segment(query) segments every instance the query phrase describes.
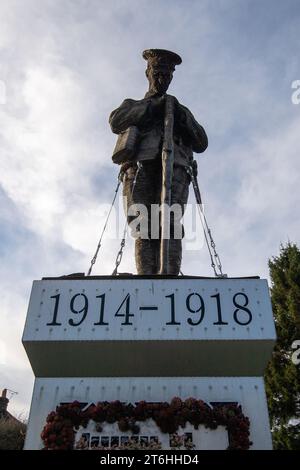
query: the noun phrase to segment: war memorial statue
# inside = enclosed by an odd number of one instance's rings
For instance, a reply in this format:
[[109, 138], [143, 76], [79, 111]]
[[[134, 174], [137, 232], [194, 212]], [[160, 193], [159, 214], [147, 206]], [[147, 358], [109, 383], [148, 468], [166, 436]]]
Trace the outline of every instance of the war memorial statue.
[[[142, 100], [127, 99], [109, 116], [112, 129], [118, 136], [112, 160], [121, 166], [112, 206], [122, 182], [126, 214], [131, 232], [136, 223], [136, 262], [138, 275], [116, 275], [126, 234], [125, 229], [113, 275], [91, 275], [111, 209], [108, 215], [89, 272], [56, 277], [46, 277], [33, 283], [22, 340], [35, 377], [35, 381], [24, 449], [29, 450], [47, 449], [56, 450], [88, 449], [109, 450], [159, 450], [193, 450], [267, 450], [272, 449], [272, 443], [263, 375], [273, 349], [276, 337], [268, 284], [266, 280], [255, 277], [230, 278], [222, 274], [220, 262], [214, 278], [199, 276], [179, 276], [181, 263], [183, 230], [181, 212], [179, 219], [171, 210], [177, 203], [183, 210], [188, 198], [189, 184], [193, 187], [199, 211], [201, 211], [201, 199], [192, 152], [203, 152], [207, 146], [207, 135], [188, 109], [173, 96], [166, 94], [176, 66], [181, 63], [180, 56], [171, 52], [157, 49], [144, 51], [143, 56], [148, 62], [146, 73], [150, 88]], [[147, 216], [130, 210], [135, 205], [148, 208]], [[203, 216], [203, 225], [212, 249], [214, 244]], [[153, 220], [156, 216], [156, 232], [153, 237]], [[159, 206], [158, 215], [152, 212], [153, 206]]]
[[[148, 215], [146, 236], [137, 236], [135, 243], [135, 258], [138, 275], [150, 275], [165, 274], [178, 276], [180, 270], [182, 255], [182, 240], [184, 233], [182, 223], [171, 212], [167, 214], [166, 207], [180, 204], [182, 216], [188, 199], [189, 185], [191, 181], [191, 173], [196, 171], [196, 162], [193, 158], [193, 152], [200, 153], [206, 150], [208, 143], [206, 134], [203, 128], [196, 120], [188, 108], [179, 103], [175, 97], [166, 93], [172, 80], [175, 66], [181, 64], [181, 58], [175, 53], [160, 49], [151, 49], [143, 51], [143, 57], [147, 62], [146, 76], [149, 82], [149, 89], [142, 100], [125, 99], [119, 107], [111, 113], [109, 120], [112, 131], [119, 135], [112, 159], [115, 163], [120, 164], [123, 183], [123, 195], [126, 199], [126, 209], [128, 225], [139, 214], [131, 215], [130, 208], [137, 204], [146, 206]], [[151, 208], [155, 205], [161, 207], [158, 238], [151, 236]]]

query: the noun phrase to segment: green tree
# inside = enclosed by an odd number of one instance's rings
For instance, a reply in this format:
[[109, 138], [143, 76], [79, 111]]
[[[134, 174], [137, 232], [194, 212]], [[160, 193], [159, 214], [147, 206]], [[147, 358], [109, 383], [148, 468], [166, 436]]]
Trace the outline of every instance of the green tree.
[[289, 243], [285, 246], [281, 246], [279, 256], [269, 260], [269, 265], [271, 281], [271, 296], [277, 334], [277, 341], [272, 358], [268, 365], [265, 376], [266, 390], [272, 430], [274, 449], [295, 449], [300, 450], [300, 366], [293, 363], [292, 356], [295, 351], [292, 347], [293, 342], [300, 339], [300, 249], [294, 244]]

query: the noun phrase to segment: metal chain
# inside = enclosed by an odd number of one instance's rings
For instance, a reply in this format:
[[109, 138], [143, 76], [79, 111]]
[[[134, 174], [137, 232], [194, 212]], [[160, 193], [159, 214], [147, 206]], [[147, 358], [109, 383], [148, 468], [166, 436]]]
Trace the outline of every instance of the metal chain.
[[[115, 268], [112, 274], [112, 276], [116, 276], [118, 273], [118, 268], [122, 260], [124, 248], [126, 243], [127, 227], [127, 217], [126, 217], [124, 229], [119, 251], [118, 252], [115, 263]], [[139, 162], [137, 162], [137, 171], [136, 171], [131, 191], [131, 195], [130, 196], [132, 201], [132, 199], [137, 180], [138, 175], [141, 168], [142, 168], [142, 164]]]
[[125, 247], [127, 230], [127, 221], [126, 223], [125, 230], [123, 236], [120, 246], [120, 248], [116, 258], [115, 264], [115, 268], [112, 274], [112, 276], [116, 276], [118, 272], [118, 268], [122, 260], [124, 247]]
[[[199, 214], [211, 262], [211, 266], [216, 277], [226, 277], [226, 274], [223, 274], [221, 261], [216, 249], [216, 245], [215, 243], [205, 215], [203, 209], [200, 191], [197, 179], [195, 178], [193, 170], [191, 167], [186, 167], [187, 172], [191, 178], [197, 204]], [[90, 276], [93, 268], [95, 264], [101, 247], [102, 241], [117, 195], [124, 174], [120, 172], [118, 176], [118, 181], [113, 199], [104, 225], [101, 234], [95, 253], [91, 261], [87, 276]], [[125, 248], [127, 231], [127, 219], [126, 219], [122, 238], [119, 251], [118, 252], [115, 263], [115, 268], [112, 274], [113, 276], [117, 275], [118, 268], [122, 260], [124, 248]], [[141, 168], [142, 164], [138, 162], [135, 176], [131, 192], [131, 199], [132, 199], [138, 175]], [[219, 273], [217, 272], [216, 268], [218, 269]]]
[[[216, 245], [212, 236], [211, 229], [209, 228], [207, 220], [203, 210], [203, 208], [200, 191], [197, 179], [196, 179], [192, 167], [186, 167], [187, 172], [191, 178], [197, 204], [199, 214], [205, 238], [206, 243], [208, 250], [211, 262], [211, 266], [213, 270], [216, 277], [227, 277], [227, 275], [223, 273], [220, 258], [216, 250]], [[217, 272], [216, 268], [218, 269], [219, 273]]]
[[216, 259], [216, 263], [220, 273], [219, 275], [223, 277], [225, 276], [222, 271], [222, 266], [219, 255], [218, 254], [216, 250], [216, 245], [214, 241], [212, 236], [211, 231], [209, 228], [207, 228], [209, 237], [210, 238], [211, 246], [213, 250], [214, 256], [215, 261]]
[[114, 196], [107, 216], [99, 241], [97, 246], [96, 251], [91, 261], [87, 276], [90, 276], [94, 265], [96, 262], [101, 245], [103, 236], [107, 226], [110, 215], [116, 199], [117, 195], [122, 179], [122, 173], [120, 172], [118, 176], [118, 182], [116, 187]]

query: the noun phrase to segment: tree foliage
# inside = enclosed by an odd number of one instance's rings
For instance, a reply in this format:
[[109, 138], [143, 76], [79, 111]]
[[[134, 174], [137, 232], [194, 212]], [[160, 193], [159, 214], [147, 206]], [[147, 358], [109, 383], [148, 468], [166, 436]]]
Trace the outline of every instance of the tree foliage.
[[294, 244], [289, 243], [285, 246], [281, 246], [279, 257], [273, 257], [269, 262], [271, 282], [271, 296], [277, 334], [277, 341], [272, 358], [267, 368], [265, 376], [266, 388], [273, 438], [274, 449], [300, 449], [300, 365], [292, 363], [292, 356], [295, 351], [292, 347], [293, 342], [300, 339], [300, 249]]

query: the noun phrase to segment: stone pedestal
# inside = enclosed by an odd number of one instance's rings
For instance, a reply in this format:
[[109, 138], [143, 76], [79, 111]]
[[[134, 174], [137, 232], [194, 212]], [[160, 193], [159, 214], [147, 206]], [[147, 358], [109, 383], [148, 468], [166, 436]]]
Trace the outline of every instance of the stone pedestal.
[[[201, 399], [210, 405], [233, 403], [242, 407], [243, 414], [249, 417], [251, 449], [268, 449], [272, 448], [264, 386], [262, 376], [275, 342], [275, 332], [267, 282], [258, 278], [226, 279], [183, 277], [176, 278], [108, 277], [103, 276], [79, 279], [55, 278], [34, 281], [23, 338], [23, 342], [36, 377], [25, 445], [26, 449], [41, 449], [43, 445], [40, 435], [45, 424], [47, 415], [61, 403], [80, 402], [82, 409], [98, 402], [118, 400], [125, 403], [150, 402], [170, 402], [173, 397]], [[223, 425], [214, 430], [201, 427], [196, 431], [189, 423], [179, 432], [190, 436], [196, 449], [226, 449], [231, 438]], [[130, 433], [117, 431], [113, 424], [104, 426], [102, 432], [97, 432], [92, 422], [86, 430], [79, 428], [75, 442], [83, 434], [88, 435], [89, 443], [113, 437], [125, 443]], [[170, 448], [170, 438], [152, 422], [141, 423], [139, 437], [159, 439], [163, 448]]]

